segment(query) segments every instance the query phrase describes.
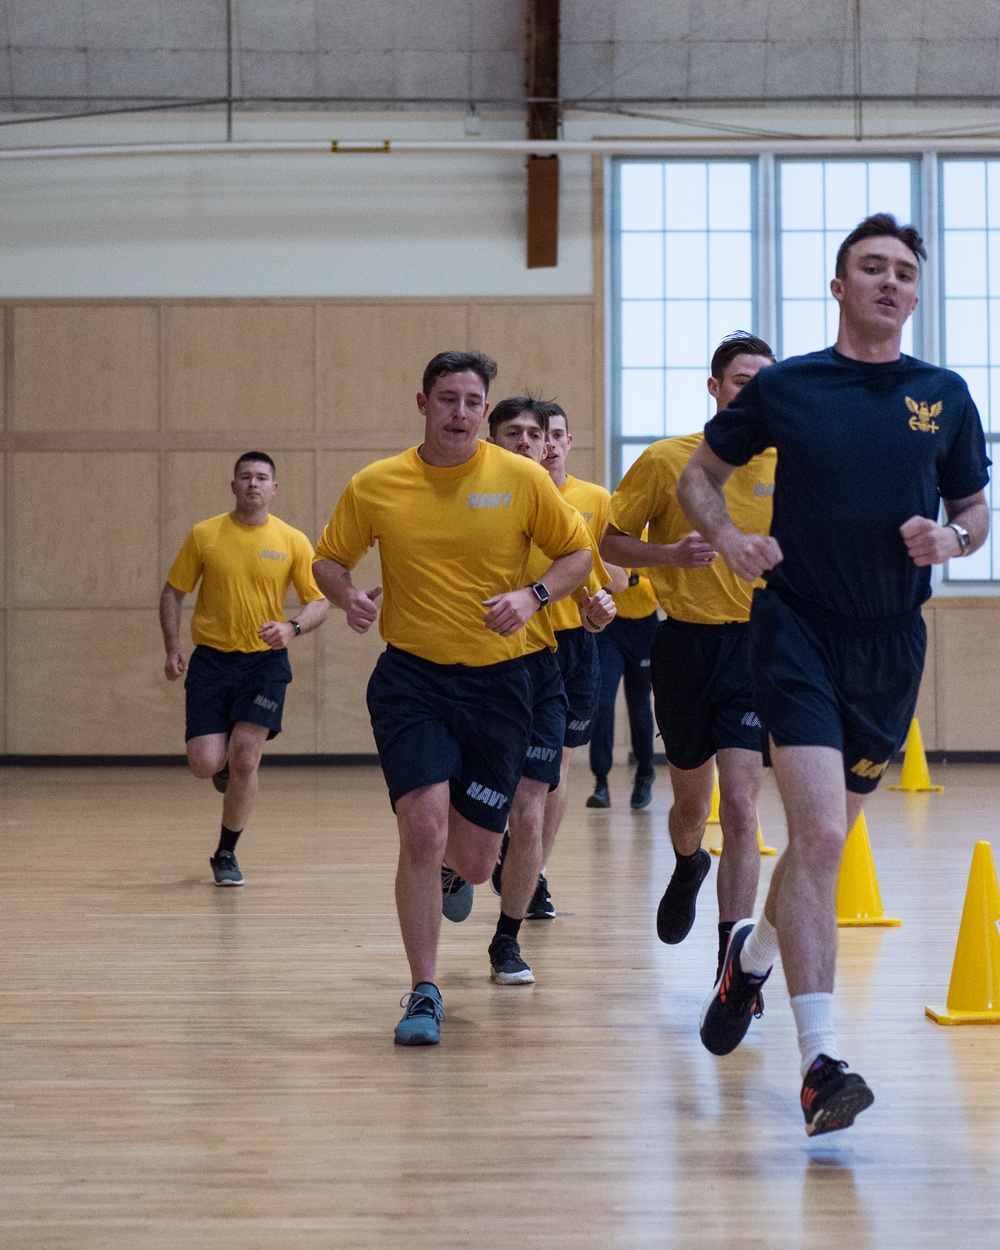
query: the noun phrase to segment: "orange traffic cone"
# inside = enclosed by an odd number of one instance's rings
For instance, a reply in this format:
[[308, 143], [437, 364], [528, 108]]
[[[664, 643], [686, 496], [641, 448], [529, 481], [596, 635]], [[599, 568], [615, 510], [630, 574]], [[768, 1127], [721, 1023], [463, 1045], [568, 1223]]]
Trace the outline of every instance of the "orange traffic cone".
[[954, 1025], [971, 1023], [1000, 1024], [1000, 895], [990, 843], [979, 840], [975, 845], [954, 960], [946, 1008], [925, 1007], [925, 1014], [940, 1025]]
[[[759, 851], [762, 856], [773, 856], [777, 854], [777, 849], [773, 847], [765, 845], [760, 825], [758, 821], [757, 835]], [[724, 839], [720, 839], [719, 845], [708, 847], [711, 854], [720, 856], [722, 852], [722, 847], [724, 843]]]
[[900, 785], [886, 787], [891, 790], [922, 792], [939, 792], [944, 790], [944, 786], [931, 784], [921, 733], [917, 719], [913, 718], [907, 737]]
[[837, 926], [869, 926], [896, 927], [901, 925], [901, 919], [884, 916], [878, 882], [873, 861], [864, 813], [861, 811], [848, 837], [844, 849], [836, 890]]

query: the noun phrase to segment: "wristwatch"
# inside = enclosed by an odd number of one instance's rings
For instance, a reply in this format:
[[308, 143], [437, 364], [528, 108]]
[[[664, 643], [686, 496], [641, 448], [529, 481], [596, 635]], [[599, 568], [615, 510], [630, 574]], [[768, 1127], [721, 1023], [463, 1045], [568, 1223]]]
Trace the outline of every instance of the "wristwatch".
[[542, 582], [534, 582], [528, 587], [535, 595], [538, 601], [540, 607], [545, 607], [550, 602], [550, 596], [548, 590]]
[[301, 627], [299, 621], [296, 619], [291, 619], [289, 622], [292, 626], [294, 630], [294, 634], [297, 638], [301, 633]]
[[958, 539], [960, 547], [959, 556], [964, 556], [970, 553], [971, 547], [971, 538], [968, 531], [963, 527], [956, 523], [949, 523], [947, 527], [952, 529], [955, 533]]

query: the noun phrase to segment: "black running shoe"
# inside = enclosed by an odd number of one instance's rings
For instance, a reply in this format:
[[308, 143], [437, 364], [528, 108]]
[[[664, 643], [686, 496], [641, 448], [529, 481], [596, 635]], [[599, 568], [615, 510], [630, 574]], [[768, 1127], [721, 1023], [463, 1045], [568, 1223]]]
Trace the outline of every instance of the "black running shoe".
[[495, 895], [500, 896], [502, 889], [502, 875], [503, 867], [509, 844], [509, 831], [504, 830], [499, 853], [497, 861], [490, 878], [490, 883], [492, 891]]
[[640, 810], [650, 806], [652, 795], [652, 786], [655, 779], [655, 771], [651, 769], [648, 773], [643, 774], [637, 773], [635, 777], [630, 800], [630, 805], [633, 810]]
[[680, 877], [676, 867], [660, 901], [657, 912], [656, 926], [659, 939], [666, 944], [677, 944], [683, 941], [690, 931], [695, 919], [697, 894], [711, 867], [711, 858], [706, 850], [700, 848], [695, 854], [696, 858], [688, 876]]
[[228, 761], [223, 768], [213, 774], [211, 779], [214, 787], [219, 793], [225, 793], [227, 789], [230, 777]]
[[237, 862], [235, 855], [232, 851], [219, 849], [210, 859], [216, 886], [241, 886], [245, 883]]
[[607, 778], [597, 778], [595, 781], [595, 787], [593, 792], [586, 800], [586, 807], [596, 809], [608, 809], [611, 805], [611, 801]]
[[801, 1093], [801, 1104], [805, 1119], [806, 1131], [809, 1136], [830, 1132], [851, 1126], [856, 1116], [874, 1102], [874, 1095], [860, 1074], [846, 1072], [847, 1062], [820, 1054], [805, 1076]]
[[441, 871], [442, 893], [442, 914], [449, 920], [457, 923], [465, 920], [472, 910], [474, 895], [474, 886], [448, 868], [442, 867]]
[[722, 971], [702, 1012], [700, 1034], [703, 1045], [713, 1054], [721, 1056], [733, 1052], [743, 1039], [753, 1018], [760, 1018], [764, 1009], [761, 987], [770, 975], [770, 969], [762, 976], [753, 976], [743, 971], [739, 961], [740, 954], [754, 926], [754, 922], [748, 919], [737, 924], [732, 931]]
[[535, 979], [532, 971], [521, 956], [519, 944], [516, 939], [507, 934], [496, 934], [493, 939], [488, 950], [491, 966], [491, 980], [502, 985], [516, 985], [533, 983]]
[[525, 919], [534, 920], [555, 918], [556, 914], [549, 892], [547, 880], [544, 874], [540, 874], [536, 888], [525, 914]]

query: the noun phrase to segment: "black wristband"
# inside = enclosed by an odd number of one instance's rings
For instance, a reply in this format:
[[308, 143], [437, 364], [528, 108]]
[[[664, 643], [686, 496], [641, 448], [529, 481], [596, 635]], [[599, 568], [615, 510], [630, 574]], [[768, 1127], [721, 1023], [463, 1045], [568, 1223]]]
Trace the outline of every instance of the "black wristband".
[[300, 636], [301, 632], [301, 627], [299, 621], [296, 619], [292, 619], [288, 622], [292, 625], [296, 637]]

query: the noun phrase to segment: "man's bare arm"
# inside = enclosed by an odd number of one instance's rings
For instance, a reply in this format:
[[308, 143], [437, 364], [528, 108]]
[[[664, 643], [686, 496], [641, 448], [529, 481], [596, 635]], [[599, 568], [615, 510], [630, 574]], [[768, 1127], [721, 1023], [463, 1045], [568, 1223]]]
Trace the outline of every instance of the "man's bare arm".
[[704, 536], [716, 546], [731, 572], [747, 581], [753, 581], [781, 561], [783, 557], [778, 542], [770, 536], [742, 533], [730, 519], [723, 491], [724, 485], [736, 468], [719, 458], [703, 440], [694, 451], [677, 483], [677, 497], [684, 512]]
[[[912, 517], [899, 528], [910, 556], [918, 567], [923, 567], [943, 563], [949, 559], [973, 552], [981, 547], [986, 540], [989, 530], [989, 510], [984, 491], [979, 491], [974, 495], [957, 500], [943, 500], [948, 523], [943, 526], [925, 517]], [[957, 533], [949, 526], [952, 522], [967, 530], [972, 544], [963, 552]]]
[[[493, 596], [483, 602], [489, 610], [484, 621], [487, 628], [504, 636], [510, 636], [524, 626], [540, 605], [535, 593], [528, 587]], [[550, 602], [558, 601], [574, 591], [585, 581], [593, 567], [593, 558], [590, 548], [583, 548], [569, 553], [556, 559], [539, 579], [548, 591]]]
[[180, 631], [182, 616], [182, 605], [186, 594], [166, 582], [162, 590], [159, 605], [159, 617], [166, 655], [164, 670], [168, 680], [175, 681], [186, 672], [187, 664], [180, 648]]
[[690, 533], [674, 544], [654, 544], [632, 536], [609, 524], [600, 545], [601, 557], [625, 568], [646, 568], [666, 566], [685, 567], [703, 567], [708, 565], [718, 556], [718, 551], [698, 533]]
[[306, 634], [319, 626], [327, 616], [330, 604], [326, 598], [309, 601], [296, 616], [299, 627], [297, 632], [290, 621], [280, 622], [268, 621], [258, 629], [258, 636], [273, 650], [286, 649], [297, 634]]
[[380, 585], [369, 590], [361, 590], [353, 585], [350, 572], [335, 560], [321, 559], [313, 563], [313, 574], [319, 588], [330, 602], [345, 612], [349, 626], [355, 632], [363, 635], [378, 618], [378, 599], [383, 591]]

